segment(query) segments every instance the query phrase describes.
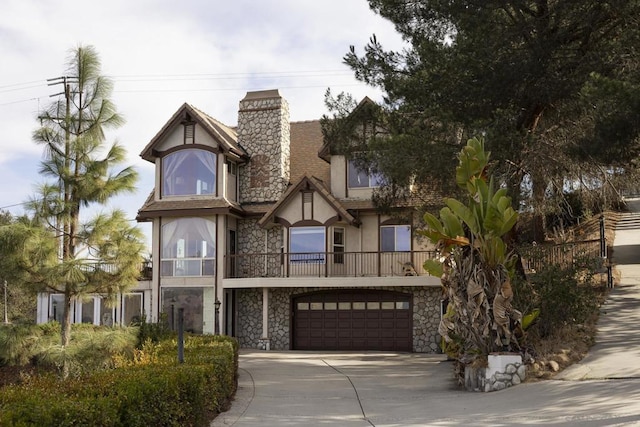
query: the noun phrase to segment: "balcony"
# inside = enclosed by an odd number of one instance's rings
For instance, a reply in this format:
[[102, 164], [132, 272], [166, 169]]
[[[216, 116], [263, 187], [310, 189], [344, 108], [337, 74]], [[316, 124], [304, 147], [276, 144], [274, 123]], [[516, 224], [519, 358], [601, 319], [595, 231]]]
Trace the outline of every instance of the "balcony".
[[376, 277], [429, 275], [421, 266], [428, 259], [436, 258], [438, 254], [434, 251], [409, 251], [407, 252], [329, 252], [307, 253], [259, 253], [235, 255], [229, 255], [225, 257], [226, 267], [225, 278], [229, 279], [266, 278], [308, 277]]
[[213, 276], [215, 275], [215, 258], [203, 258], [163, 258], [161, 261], [161, 276], [166, 277], [190, 277]]

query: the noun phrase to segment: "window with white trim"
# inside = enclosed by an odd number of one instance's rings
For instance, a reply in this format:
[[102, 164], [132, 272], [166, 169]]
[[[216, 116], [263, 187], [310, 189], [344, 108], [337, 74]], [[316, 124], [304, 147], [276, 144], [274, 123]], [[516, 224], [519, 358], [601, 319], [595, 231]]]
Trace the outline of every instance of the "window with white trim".
[[345, 240], [345, 229], [342, 227], [333, 227], [333, 260], [334, 264], [344, 264]]
[[380, 247], [382, 252], [392, 252], [411, 251], [411, 227], [408, 225], [392, 225], [388, 226], [380, 226]]

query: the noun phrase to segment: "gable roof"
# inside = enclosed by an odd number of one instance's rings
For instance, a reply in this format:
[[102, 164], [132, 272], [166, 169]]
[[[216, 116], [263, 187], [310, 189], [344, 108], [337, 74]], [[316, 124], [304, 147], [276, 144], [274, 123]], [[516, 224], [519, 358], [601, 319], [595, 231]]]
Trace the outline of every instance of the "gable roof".
[[[366, 115], [374, 109], [380, 108], [378, 104], [367, 96], [365, 96], [351, 112], [345, 119], [347, 123], [357, 119], [361, 115]], [[318, 152], [318, 156], [328, 162], [330, 162], [330, 157], [333, 153], [332, 146], [334, 141], [325, 138], [322, 146]]]
[[174, 127], [185, 121], [193, 121], [201, 126], [213, 139], [217, 141], [222, 151], [227, 152], [238, 158], [246, 159], [248, 156], [244, 149], [238, 144], [236, 131], [232, 128], [225, 125], [203, 112], [188, 103], [184, 103], [173, 115], [169, 120], [144, 148], [140, 155], [144, 159], [153, 163], [157, 156], [154, 149], [167, 135]]
[[270, 208], [258, 222], [258, 225], [263, 228], [272, 223], [279, 208], [287, 203], [300, 191], [306, 189], [313, 190], [322, 196], [327, 203], [333, 208], [341, 219], [352, 225], [359, 226], [357, 219], [350, 214], [344, 207], [330, 192], [325, 186], [322, 181], [315, 177], [304, 175], [296, 185], [290, 186], [280, 199]]

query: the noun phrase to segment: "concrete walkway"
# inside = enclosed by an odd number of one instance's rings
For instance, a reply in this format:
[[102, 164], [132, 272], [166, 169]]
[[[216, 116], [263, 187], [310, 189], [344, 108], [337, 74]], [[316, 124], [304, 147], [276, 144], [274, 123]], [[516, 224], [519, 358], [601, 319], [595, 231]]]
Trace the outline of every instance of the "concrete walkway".
[[[523, 384], [500, 392], [486, 393], [471, 393], [460, 390], [454, 383], [451, 363], [438, 355], [382, 353], [332, 353], [242, 351], [240, 358], [240, 373], [239, 388], [231, 409], [214, 420], [211, 426], [307, 426], [503, 426], [528, 425], [596, 427], [601, 426], [640, 426], [640, 214], [630, 214], [618, 225], [614, 247], [614, 261], [622, 277], [620, 285], [615, 288], [601, 311], [595, 344], [582, 362], [567, 369], [552, 380]], [[640, 200], [633, 200], [629, 203], [634, 212], [640, 212]]]
[[640, 379], [640, 198], [626, 201], [631, 213], [625, 214], [617, 225], [613, 249], [613, 263], [621, 275], [620, 284], [616, 286], [605, 303], [601, 308], [595, 345], [591, 348], [588, 354], [581, 362], [566, 369], [556, 377], [557, 379], [572, 380], [599, 379], [634, 378]]

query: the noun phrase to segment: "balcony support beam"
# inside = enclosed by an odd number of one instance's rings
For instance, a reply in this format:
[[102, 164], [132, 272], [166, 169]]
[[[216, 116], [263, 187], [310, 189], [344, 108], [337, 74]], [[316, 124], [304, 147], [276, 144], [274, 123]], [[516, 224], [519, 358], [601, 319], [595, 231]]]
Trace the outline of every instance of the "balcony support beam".
[[269, 351], [270, 349], [269, 326], [268, 312], [269, 304], [269, 287], [263, 287], [262, 290], [262, 337], [260, 340], [260, 348]]

